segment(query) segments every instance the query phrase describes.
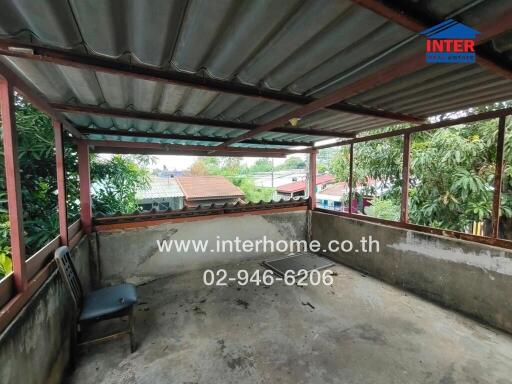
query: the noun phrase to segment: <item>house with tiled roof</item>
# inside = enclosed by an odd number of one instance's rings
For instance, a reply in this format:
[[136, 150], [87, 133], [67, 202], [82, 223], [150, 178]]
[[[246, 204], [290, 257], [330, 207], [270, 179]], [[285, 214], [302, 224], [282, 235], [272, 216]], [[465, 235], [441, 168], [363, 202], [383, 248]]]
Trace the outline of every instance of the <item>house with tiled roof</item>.
[[[279, 186], [276, 190], [276, 198], [279, 199], [283, 198], [287, 199], [295, 197], [302, 197], [306, 195], [305, 190], [306, 192], [307, 185], [305, 180], [290, 183]], [[316, 190], [318, 191], [326, 188], [329, 184], [334, 183], [335, 180], [333, 176], [328, 174], [324, 174], [322, 175], [317, 175], [316, 180]]]
[[180, 176], [175, 178], [178, 185], [182, 190], [184, 197], [184, 205], [188, 207], [192, 207], [200, 205], [235, 203], [243, 200], [245, 196], [242, 190], [236, 186], [224, 176]]

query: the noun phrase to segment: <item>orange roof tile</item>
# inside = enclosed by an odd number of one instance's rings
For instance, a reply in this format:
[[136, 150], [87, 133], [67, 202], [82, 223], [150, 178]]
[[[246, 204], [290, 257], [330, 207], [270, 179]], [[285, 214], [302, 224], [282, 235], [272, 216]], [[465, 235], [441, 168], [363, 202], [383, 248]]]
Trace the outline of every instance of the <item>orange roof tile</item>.
[[240, 189], [231, 183], [228, 179], [223, 176], [178, 176], [176, 180], [184, 194], [186, 199], [189, 200], [216, 199], [225, 197], [234, 198], [243, 198], [244, 194]]

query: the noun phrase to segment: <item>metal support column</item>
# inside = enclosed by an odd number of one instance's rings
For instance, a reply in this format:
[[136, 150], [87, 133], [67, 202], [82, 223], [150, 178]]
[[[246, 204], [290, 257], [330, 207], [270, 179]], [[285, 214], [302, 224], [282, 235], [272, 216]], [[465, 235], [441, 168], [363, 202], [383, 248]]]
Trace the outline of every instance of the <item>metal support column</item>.
[[316, 163], [317, 157], [317, 151], [312, 151], [309, 156], [309, 209], [312, 210], [316, 208], [316, 183], [317, 167]]
[[410, 133], [405, 133], [403, 139], [403, 152], [402, 175], [402, 185], [401, 208], [400, 220], [403, 224], [408, 222], [408, 203], [409, 189], [410, 167]]
[[22, 204], [20, 176], [19, 171], [18, 148], [18, 136], [16, 128], [16, 123], [14, 101], [14, 92], [12, 87], [7, 80], [0, 78], [0, 101], [3, 132], [4, 159], [5, 165], [7, 197], [10, 225], [11, 253], [13, 268], [15, 286], [18, 292], [25, 292], [28, 286], [27, 275], [27, 269], [25, 259], [25, 248]]
[[79, 174], [80, 202], [80, 216], [82, 228], [85, 234], [90, 234], [92, 231], [92, 208], [91, 204], [90, 181], [89, 149], [87, 142], [80, 140], [78, 143], [78, 152]]
[[504, 144], [505, 142], [505, 125], [506, 117], [502, 115], [499, 119], [498, 129], [497, 146], [497, 151], [495, 172], [494, 183], [494, 190], [492, 210], [492, 237], [496, 239], [499, 235], [499, 214], [501, 198], [502, 179], [503, 173]]
[[66, 193], [64, 158], [63, 131], [62, 125], [59, 121], [53, 120], [54, 138], [56, 154], [56, 170], [58, 193], [58, 205], [59, 227], [59, 231], [61, 239], [61, 245], [69, 245], [68, 233], [67, 216]]

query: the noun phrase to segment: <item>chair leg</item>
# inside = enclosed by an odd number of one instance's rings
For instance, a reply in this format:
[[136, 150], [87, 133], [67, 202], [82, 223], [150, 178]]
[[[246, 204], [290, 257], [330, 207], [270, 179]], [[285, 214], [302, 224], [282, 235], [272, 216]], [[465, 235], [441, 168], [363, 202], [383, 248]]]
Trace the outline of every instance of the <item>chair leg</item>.
[[135, 352], [137, 345], [136, 346], [135, 330], [134, 311], [134, 307], [133, 305], [130, 309], [129, 314], [129, 327], [130, 339], [131, 353]]

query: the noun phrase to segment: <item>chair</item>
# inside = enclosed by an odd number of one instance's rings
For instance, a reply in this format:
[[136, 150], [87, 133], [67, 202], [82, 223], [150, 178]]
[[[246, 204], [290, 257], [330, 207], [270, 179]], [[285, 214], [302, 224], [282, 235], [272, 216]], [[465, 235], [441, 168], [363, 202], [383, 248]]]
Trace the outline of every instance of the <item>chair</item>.
[[134, 323], [134, 306], [137, 302], [137, 297], [135, 285], [130, 284], [120, 284], [115, 286], [104, 288], [94, 291], [89, 294], [84, 296], [82, 287], [70, 256], [68, 247], [62, 246], [56, 250], [54, 256], [61, 275], [72, 296], [76, 311], [77, 317], [77, 325], [74, 331], [75, 340], [80, 340], [81, 326], [99, 321], [126, 316], [128, 316], [128, 329], [117, 333], [96, 339], [75, 343], [75, 347], [80, 346], [93, 344], [117, 338], [126, 334], [130, 334], [130, 340], [131, 352], [135, 352], [136, 346]]

